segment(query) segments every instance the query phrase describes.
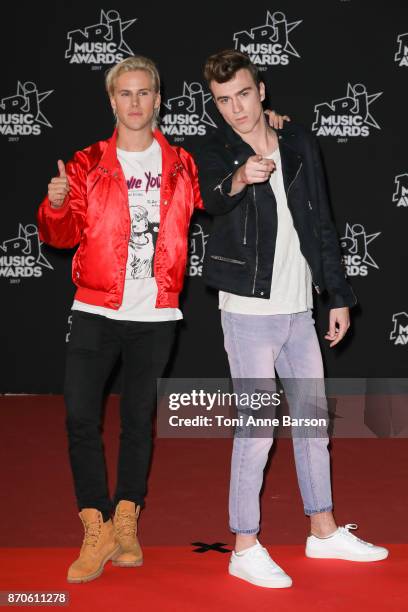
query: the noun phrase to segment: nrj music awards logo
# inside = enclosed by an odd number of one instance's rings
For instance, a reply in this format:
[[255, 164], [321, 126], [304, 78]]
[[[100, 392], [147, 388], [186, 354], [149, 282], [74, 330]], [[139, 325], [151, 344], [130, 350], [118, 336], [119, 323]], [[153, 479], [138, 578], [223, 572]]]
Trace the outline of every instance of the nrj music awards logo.
[[188, 263], [186, 273], [189, 276], [202, 276], [202, 269], [206, 245], [209, 234], [205, 233], [202, 226], [198, 223], [194, 223], [190, 231], [189, 240]]
[[30, 81], [22, 83], [18, 80], [17, 87], [17, 93], [12, 96], [2, 98], [0, 102], [0, 133], [7, 136], [36, 135], [41, 135], [42, 126], [53, 127], [45, 116], [40, 107], [41, 104], [54, 90], [39, 92], [36, 84]]
[[393, 194], [392, 200], [396, 205], [398, 207], [408, 207], [408, 173], [395, 176], [394, 182], [395, 186], [395, 190]]
[[366, 86], [362, 84], [347, 84], [347, 93], [345, 97], [335, 99], [329, 102], [325, 102], [318, 104], [314, 107], [315, 117], [315, 121], [311, 129], [316, 132], [318, 136], [334, 136], [343, 138], [360, 136], [365, 137], [369, 136], [371, 128], [381, 129], [379, 125], [373, 116], [371, 106], [382, 94], [382, 92], [372, 94], [368, 94]]
[[124, 39], [123, 34], [136, 20], [136, 18], [125, 21], [121, 19], [118, 11], [114, 10], [107, 11], [101, 10], [99, 22], [81, 29], [72, 30], [67, 33], [67, 38], [69, 46], [65, 53], [65, 57], [72, 64], [112, 64], [120, 62], [127, 56], [133, 55], [133, 52]]
[[0, 277], [10, 278], [10, 279], [34, 277], [41, 277], [44, 269], [53, 270], [53, 267], [43, 254], [41, 249], [42, 245], [39, 237], [37, 225], [29, 224], [23, 226], [20, 222], [17, 236], [0, 243]]
[[395, 55], [394, 59], [399, 67], [408, 67], [408, 33], [404, 33], [397, 36], [398, 49]]
[[235, 44], [235, 49], [249, 55], [252, 63], [256, 65], [265, 67], [279, 65], [288, 65], [291, 57], [301, 58], [299, 54], [289, 39], [291, 33], [303, 20], [289, 22], [283, 12], [276, 12], [272, 14], [267, 11], [265, 23], [247, 30], [236, 32], [233, 36]]
[[380, 269], [368, 251], [368, 245], [382, 233], [380, 232], [369, 234], [366, 232], [364, 227], [360, 224], [351, 225], [347, 222], [345, 235], [340, 240], [343, 253], [343, 260], [346, 267], [348, 276], [367, 276], [369, 268]]
[[188, 136], [205, 136], [208, 127], [217, 127], [207, 110], [207, 105], [211, 100], [213, 96], [209, 93], [205, 93], [202, 84], [197, 82], [188, 83], [184, 82], [182, 95], [168, 99], [163, 105], [166, 111], [161, 120], [161, 131], [166, 135], [179, 137]]
[[400, 312], [392, 315], [392, 319], [394, 327], [390, 335], [390, 340], [392, 340], [395, 345], [408, 345], [408, 314], [405, 312]]

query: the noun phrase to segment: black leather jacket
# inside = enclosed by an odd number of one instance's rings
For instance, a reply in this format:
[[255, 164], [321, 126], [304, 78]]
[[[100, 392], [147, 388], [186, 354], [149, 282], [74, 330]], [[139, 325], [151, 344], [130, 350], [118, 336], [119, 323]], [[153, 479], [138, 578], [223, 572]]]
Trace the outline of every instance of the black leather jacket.
[[[198, 155], [199, 181], [205, 208], [214, 218], [204, 262], [203, 277], [207, 284], [217, 289], [244, 296], [268, 299], [270, 295], [277, 229], [277, 209], [275, 197], [268, 181], [247, 186], [238, 194], [229, 197], [233, 173], [255, 152], [230, 126], [226, 125], [216, 132]], [[346, 278], [337, 234], [330, 212], [325, 179], [317, 141], [305, 127], [286, 121], [283, 128], [277, 131], [278, 135], [284, 183], [288, 204], [300, 242], [300, 248], [310, 268], [315, 289], [320, 294], [327, 289], [330, 299], [330, 307], [354, 306], [358, 301]]]

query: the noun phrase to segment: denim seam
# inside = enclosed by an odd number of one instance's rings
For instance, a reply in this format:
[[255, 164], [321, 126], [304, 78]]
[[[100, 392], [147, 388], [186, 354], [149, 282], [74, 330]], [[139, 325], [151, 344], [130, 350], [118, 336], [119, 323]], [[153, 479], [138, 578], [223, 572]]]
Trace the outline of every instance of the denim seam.
[[[307, 458], [307, 465], [312, 496], [314, 501], [314, 505], [317, 507], [318, 506], [315, 488], [310, 467], [311, 463], [309, 438], [305, 439], [305, 443]], [[282, 349], [285, 355], [290, 369], [292, 374], [293, 378], [295, 378], [294, 369], [291, 361], [289, 357], [289, 353], [284, 345]]]
[[[236, 499], [236, 503], [235, 512], [237, 519], [238, 525], [242, 521], [240, 520], [239, 501], [240, 497], [239, 493], [240, 491], [241, 475], [246, 453], [247, 448], [247, 444], [244, 444], [244, 448], [241, 450], [237, 478], [237, 483], [236, 483], [238, 494], [235, 495]], [[238, 348], [239, 344], [237, 340], [233, 316], [229, 317], [230, 329], [232, 338], [231, 339], [234, 346], [234, 352], [236, 356], [238, 367], [239, 378], [242, 378], [243, 370], [240, 352]]]
[[279, 349], [275, 355], [275, 353], [272, 346], [272, 349], [274, 361], [275, 365], [282, 351], [284, 346], [289, 339], [291, 335], [291, 330], [292, 328], [290, 316], [291, 317], [293, 316], [289, 314], [290, 315], [270, 315], [272, 316], [289, 317], [289, 325], [288, 334], [285, 340], [283, 340]]

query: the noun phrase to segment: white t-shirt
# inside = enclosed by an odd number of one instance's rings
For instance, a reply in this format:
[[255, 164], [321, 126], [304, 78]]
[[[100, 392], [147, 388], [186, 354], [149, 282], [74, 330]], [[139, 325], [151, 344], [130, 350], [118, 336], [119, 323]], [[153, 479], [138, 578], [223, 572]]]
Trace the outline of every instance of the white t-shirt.
[[182, 312], [177, 308], [156, 308], [157, 284], [154, 275], [153, 262], [160, 221], [160, 185], [162, 170], [162, 158], [160, 146], [155, 138], [152, 143], [145, 151], [133, 152], [117, 149], [117, 156], [123, 170], [127, 182], [131, 225], [123, 300], [118, 310], [88, 304], [75, 300], [71, 309], [100, 314], [113, 319], [132, 321], [164, 321], [182, 319]]
[[271, 175], [270, 182], [277, 204], [277, 232], [270, 298], [247, 297], [219, 291], [219, 308], [228, 312], [259, 315], [288, 314], [303, 312], [313, 307], [311, 271], [300, 249], [300, 245], [298, 235], [294, 227], [291, 213], [288, 207], [283, 178], [279, 147], [269, 157], [275, 161], [276, 169]]

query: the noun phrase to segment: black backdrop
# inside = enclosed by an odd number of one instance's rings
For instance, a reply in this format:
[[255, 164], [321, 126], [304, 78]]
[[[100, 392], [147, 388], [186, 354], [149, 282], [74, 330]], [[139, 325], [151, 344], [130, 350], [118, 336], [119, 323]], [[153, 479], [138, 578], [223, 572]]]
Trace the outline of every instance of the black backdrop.
[[[334, 216], [359, 306], [353, 310], [353, 328], [341, 346], [330, 350], [322, 339], [327, 374], [335, 377], [406, 376], [408, 348], [407, 231], [408, 209], [408, 160], [406, 155], [408, 50], [408, 7], [405, 2], [340, 0], [259, 2], [239, 8], [236, 2], [184, 3], [137, 3], [117, 1], [109, 5], [92, 2], [14, 3], [2, 8], [3, 31], [0, 45], [3, 62], [0, 97], [1, 194], [0, 231], [1, 338], [1, 371], [0, 392], [61, 392], [65, 349], [74, 288], [69, 277], [72, 253], [59, 251], [38, 243], [35, 214], [51, 176], [56, 174], [58, 157], [68, 161], [74, 151], [112, 134], [113, 119], [104, 89], [104, 71], [115, 61], [133, 53], [147, 55], [157, 62], [163, 79], [163, 129], [173, 141], [195, 153], [219, 120], [202, 78], [202, 66], [209, 53], [233, 46], [248, 51], [260, 68], [268, 90], [270, 106], [313, 129], [319, 139], [326, 166]], [[200, 265], [211, 220], [202, 212], [193, 219], [189, 268], [182, 300], [185, 317], [168, 374], [180, 377], [222, 377], [228, 373], [215, 294], [202, 285]], [[327, 306], [320, 298], [315, 310], [320, 339], [327, 329]]]

